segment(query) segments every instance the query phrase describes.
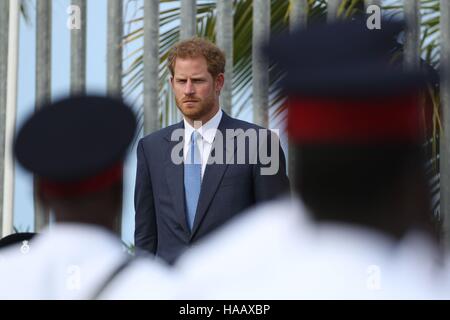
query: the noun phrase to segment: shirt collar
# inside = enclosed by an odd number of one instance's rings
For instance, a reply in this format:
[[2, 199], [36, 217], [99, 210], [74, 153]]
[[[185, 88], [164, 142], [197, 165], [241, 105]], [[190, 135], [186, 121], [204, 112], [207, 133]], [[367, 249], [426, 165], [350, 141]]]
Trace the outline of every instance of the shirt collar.
[[[223, 115], [223, 112], [220, 108], [219, 111], [210, 120], [197, 130], [201, 135], [204, 140], [209, 143], [212, 144], [215, 138], [217, 130]], [[188, 121], [184, 118], [185, 132], [185, 137], [190, 138], [192, 134], [195, 129], [190, 125]]]

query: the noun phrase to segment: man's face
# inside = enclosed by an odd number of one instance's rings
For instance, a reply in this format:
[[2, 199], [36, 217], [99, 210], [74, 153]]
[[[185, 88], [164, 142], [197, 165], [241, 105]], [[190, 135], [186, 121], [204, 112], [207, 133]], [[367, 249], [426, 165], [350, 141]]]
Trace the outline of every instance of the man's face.
[[206, 122], [214, 116], [218, 109], [218, 98], [223, 85], [223, 74], [220, 74], [215, 80], [208, 71], [205, 57], [198, 57], [196, 58], [177, 58], [174, 70], [174, 75], [171, 79], [172, 86], [175, 96], [177, 106], [184, 116], [190, 120]]

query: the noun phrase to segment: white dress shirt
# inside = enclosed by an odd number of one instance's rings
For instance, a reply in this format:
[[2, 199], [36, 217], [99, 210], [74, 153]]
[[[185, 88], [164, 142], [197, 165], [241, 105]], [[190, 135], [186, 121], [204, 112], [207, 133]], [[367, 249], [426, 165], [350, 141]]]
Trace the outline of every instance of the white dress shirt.
[[185, 161], [187, 159], [188, 151], [190, 147], [192, 134], [195, 130], [200, 134], [202, 138], [201, 141], [198, 141], [198, 145], [201, 157], [202, 167], [202, 180], [203, 178], [211, 151], [218, 127], [222, 118], [223, 113], [221, 109], [219, 109], [215, 116], [206, 123], [196, 130], [194, 127], [190, 125], [188, 121], [184, 119], [185, 130], [184, 141], [184, 147], [183, 152]]

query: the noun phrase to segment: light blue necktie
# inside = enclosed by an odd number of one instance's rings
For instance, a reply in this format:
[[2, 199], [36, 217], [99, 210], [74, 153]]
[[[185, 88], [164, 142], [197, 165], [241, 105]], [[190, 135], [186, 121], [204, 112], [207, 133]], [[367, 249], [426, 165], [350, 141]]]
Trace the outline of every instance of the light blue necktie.
[[184, 180], [187, 220], [190, 230], [192, 230], [196, 213], [197, 206], [201, 188], [201, 173], [202, 169], [200, 152], [199, 150], [197, 140], [202, 136], [196, 131], [194, 131], [191, 136], [191, 141], [186, 160], [184, 166]]

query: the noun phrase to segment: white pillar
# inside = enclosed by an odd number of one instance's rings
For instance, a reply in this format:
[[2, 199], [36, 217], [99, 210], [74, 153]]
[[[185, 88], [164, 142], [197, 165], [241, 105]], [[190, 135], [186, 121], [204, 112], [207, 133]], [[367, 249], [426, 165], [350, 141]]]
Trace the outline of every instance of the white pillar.
[[3, 237], [13, 233], [14, 194], [14, 170], [13, 147], [13, 142], [15, 130], [17, 95], [18, 67], [19, 34], [20, 18], [20, 0], [10, 0], [10, 7], [9, 40], [8, 56], [7, 95], [6, 118], [5, 139], [4, 185], [4, 193], [3, 212], [4, 216], [3, 225]]

